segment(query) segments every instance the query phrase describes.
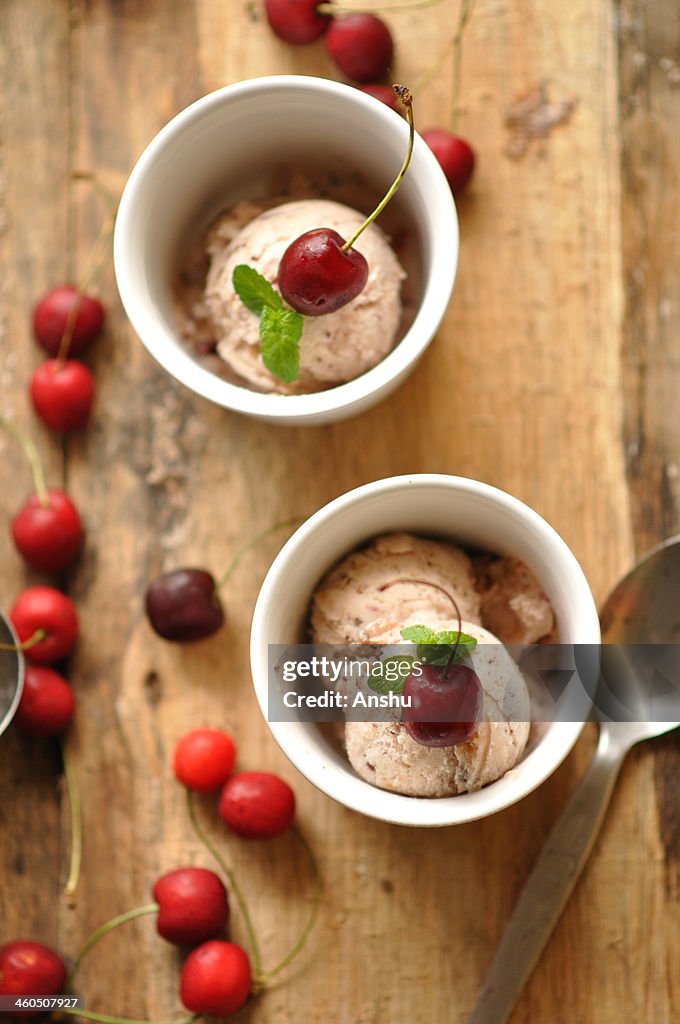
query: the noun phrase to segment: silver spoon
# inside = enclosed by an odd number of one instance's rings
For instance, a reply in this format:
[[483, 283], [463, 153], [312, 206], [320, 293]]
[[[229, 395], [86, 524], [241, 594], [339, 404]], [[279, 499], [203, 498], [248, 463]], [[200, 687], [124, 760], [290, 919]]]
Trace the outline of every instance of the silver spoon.
[[[553, 829], [534, 869], [526, 883], [492, 962], [468, 1024], [504, 1024], [541, 954], [585, 864], [601, 826], [623, 759], [636, 743], [662, 734], [678, 726], [680, 722], [608, 721], [600, 725], [599, 740], [592, 763]], [[676, 679], [680, 679], [680, 537], [674, 537], [654, 549], [621, 581], [608, 598], [601, 615], [603, 642], [607, 644], [672, 644], [669, 650]], [[621, 664], [622, 671], [632, 672], [632, 665]], [[622, 648], [616, 648], [617, 655], [622, 655]]]

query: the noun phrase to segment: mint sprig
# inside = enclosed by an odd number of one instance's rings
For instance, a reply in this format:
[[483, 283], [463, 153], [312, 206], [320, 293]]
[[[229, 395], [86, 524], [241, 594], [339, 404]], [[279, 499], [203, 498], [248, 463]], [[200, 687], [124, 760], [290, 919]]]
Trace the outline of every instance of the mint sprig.
[[371, 689], [380, 694], [386, 694], [390, 692], [394, 692], [400, 695], [403, 691], [406, 680], [412, 671], [415, 660], [414, 656], [403, 656], [391, 655], [382, 659], [373, 666], [368, 682]]
[[436, 632], [426, 626], [418, 624], [400, 630], [402, 638], [416, 644], [416, 658], [423, 663], [442, 666], [461, 661], [468, 657], [478, 642], [471, 636], [462, 632], [454, 631], [446, 631]]
[[264, 365], [275, 377], [287, 384], [296, 380], [299, 374], [299, 343], [303, 327], [303, 317], [299, 312], [285, 308], [281, 297], [267, 280], [257, 270], [247, 265], [239, 265], [234, 268], [232, 276], [233, 287], [240, 299], [249, 310], [259, 317], [260, 351]]

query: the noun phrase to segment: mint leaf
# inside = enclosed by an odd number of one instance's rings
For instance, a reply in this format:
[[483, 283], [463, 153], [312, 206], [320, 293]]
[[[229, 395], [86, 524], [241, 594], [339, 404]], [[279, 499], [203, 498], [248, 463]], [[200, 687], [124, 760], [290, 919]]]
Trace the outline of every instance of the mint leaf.
[[368, 681], [371, 689], [380, 694], [386, 694], [390, 692], [401, 694], [406, 680], [412, 671], [415, 659], [411, 656], [402, 656], [392, 655], [381, 660], [373, 667]]
[[299, 376], [299, 343], [303, 326], [303, 316], [296, 311], [264, 305], [260, 317], [260, 351], [264, 365], [272, 374], [285, 383], [290, 383]]
[[236, 293], [249, 310], [260, 317], [265, 307], [270, 307], [274, 309], [283, 309], [283, 304], [280, 295], [275, 291], [270, 283], [255, 269], [247, 265], [239, 265], [234, 268], [232, 276], [232, 283]]
[[413, 626], [407, 627], [400, 631], [402, 638], [416, 644], [428, 644], [436, 642], [436, 635], [433, 630], [426, 626], [418, 624]]
[[458, 631], [446, 631], [436, 632], [426, 626], [418, 624], [401, 630], [401, 637], [417, 645], [416, 656], [423, 663], [441, 666], [454, 662], [460, 661], [472, 651], [477, 643], [476, 639], [469, 635]]

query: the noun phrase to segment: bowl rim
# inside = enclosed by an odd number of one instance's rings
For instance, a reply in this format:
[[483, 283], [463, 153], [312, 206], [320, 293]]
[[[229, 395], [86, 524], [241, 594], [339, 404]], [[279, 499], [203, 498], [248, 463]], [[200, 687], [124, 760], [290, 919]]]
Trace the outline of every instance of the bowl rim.
[[130, 173], [121, 198], [115, 224], [113, 246], [115, 276], [122, 304], [130, 323], [149, 353], [170, 375], [201, 396], [234, 411], [282, 422], [350, 413], [353, 407], [360, 407], [395, 383], [416, 363], [433, 338], [448, 307], [457, 272], [459, 257], [459, 228], [455, 202], [440, 165], [422, 138], [416, 133], [414, 151], [426, 173], [428, 204], [437, 210], [438, 225], [432, 252], [432, 270], [416, 315], [403, 337], [380, 363], [353, 380], [319, 392], [300, 395], [265, 394], [227, 381], [198, 363], [159, 322], [146, 299], [139, 297], [139, 284], [127, 254], [145, 180], [156, 162], [164, 157], [183, 132], [212, 111], [252, 93], [303, 93], [311, 90], [340, 97], [399, 132], [408, 133], [407, 123], [381, 102], [351, 86], [326, 79], [302, 75], [274, 75], [248, 79], [219, 88], [199, 98], [174, 116], [149, 142]]
[[562, 537], [532, 508], [503, 490], [471, 478], [442, 474], [412, 474], [385, 478], [362, 485], [335, 498], [309, 517], [288, 540], [274, 560], [262, 584], [253, 614], [250, 649], [251, 676], [260, 710], [272, 735], [284, 754], [309, 782], [345, 807], [384, 822], [411, 826], [442, 827], [477, 820], [507, 808], [532, 792], [556, 770], [573, 747], [583, 728], [584, 722], [559, 722], [551, 724], [548, 737], [543, 738], [525, 758], [497, 782], [512, 782], [494, 793], [495, 782], [473, 793], [437, 798], [410, 797], [373, 787], [359, 777], [332, 769], [308, 738], [308, 723], [267, 721], [268, 683], [267, 642], [262, 642], [267, 604], [296, 551], [315, 532], [356, 503], [416, 484], [478, 494], [494, 501], [508, 512], [527, 521], [569, 570], [574, 592], [574, 605], [582, 609], [580, 617], [586, 624], [587, 635], [580, 642], [598, 645], [600, 641], [599, 617], [593, 596], [580, 564]]

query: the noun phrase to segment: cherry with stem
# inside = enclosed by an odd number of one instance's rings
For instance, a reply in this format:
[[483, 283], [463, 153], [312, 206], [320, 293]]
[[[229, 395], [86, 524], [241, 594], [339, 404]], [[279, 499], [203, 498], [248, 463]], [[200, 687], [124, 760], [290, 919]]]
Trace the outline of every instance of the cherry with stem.
[[56, 573], [66, 568], [80, 551], [84, 537], [84, 529], [79, 515], [74, 505], [63, 491], [47, 487], [44, 469], [37, 448], [32, 439], [11, 421], [0, 417], [0, 426], [18, 442], [30, 466], [35, 491], [12, 519], [12, 533], [15, 545], [27, 564], [38, 571]]
[[411, 159], [415, 132], [411, 93], [406, 87], [394, 84], [393, 89], [406, 110], [409, 132], [406, 156], [396, 178], [379, 204], [347, 241], [336, 230], [322, 227], [305, 232], [292, 242], [282, 255], [278, 270], [278, 285], [282, 296], [292, 308], [303, 315], [320, 316], [334, 312], [357, 297], [366, 285], [369, 269], [365, 257], [353, 247], [358, 238], [380, 214], [393, 197], [405, 176]]
[[206, 570], [197, 568], [179, 568], [165, 573], [158, 577], [148, 586], [145, 600], [147, 616], [154, 631], [165, 640], [181, 643], [195, 641], [212, 635], [223, 626], [225, 616], [219, 593], [231, 577], [245, 555], [263, 540], [276, 531], [298, 524], [303, 520], [298, 516], [277, 523], [258, 533], [237, 550], [227, 569], [217, 582], [211, 573]]
[[409, 703], [402, 708], [402, 723], [409, 736], [419, 744], [428, 747], [450, 747], [467, 741], [474, 735], [483, 710], [483, 693], [480, 681], [473, 667], [457, 660], [462, 634], [462, 619], [457, 602], [447, 590], [436, 582], [420, 578], [401, 577], [390, 581], [378, 588], [381, 592], [397, 584], [414, 584], [427, 586], [443, 594], [452, 605], [457, 622], [456, 635], [444, 665], [423, 663], [419, 673], [411, 672], [405, 680], [402, 693]]

